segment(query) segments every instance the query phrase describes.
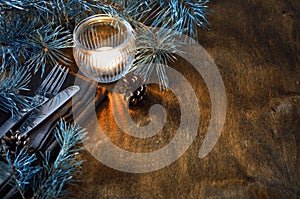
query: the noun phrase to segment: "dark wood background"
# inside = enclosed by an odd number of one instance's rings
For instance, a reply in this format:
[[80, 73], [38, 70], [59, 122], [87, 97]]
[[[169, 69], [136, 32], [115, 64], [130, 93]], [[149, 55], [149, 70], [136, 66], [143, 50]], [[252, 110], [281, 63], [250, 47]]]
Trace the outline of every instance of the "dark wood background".
[[[208, 16], [211, 27], [211, 31], [199, 30], [199, 42], [206, 50], [214, 60], [222, 76], [226, 88], [227, 100], [227, 116], [221, 137], [209, 155], [202, 159], [198, 158], [198, 152], [205, 136], [209, 122], [211, 105], [208, 90], [200, 74], [196, 73], [185, 60], [180, 59], [171, 66], [187, 77], [190, 82], [198, 98], [201, 120], [198, 133], [193, 143], [183, 155], [172, 164], [160, 170], [149, 173], [135, 174], [123, 172], [107, 167], [91, 155], [88, 151], [84, 151], [84, 159], [83, 170], [77, 177], [81, 182], [73, 188], [75, 198], [209, 198], [300, 198], [300, 146], [300, 66], [299, 62], [300, 42], [300, 0], [222, 0], [218, 1], [212, 0], [209, 7], [215, 12]], [[111, 111], [111, 99], [110, 95], [97, 109], [98, 124], [91, 124], [89, 131], [93, 130], [93, 125], [99, 125], [106, 129], [105, 133], [117, 146], [130, 151], [141, 152], [162, 147], [172, 139], [180, 122], [178, 102], [174, 96], [168, 92], [160, 93], [156, 86], [151, 85], [145, 99], [130, 111], [134, 120], [140, 124], [146, 124], [150, 118], [147, 112], [153, 103], [160, 103], [166, 108], [168, 115], [166, 126], [159, 134], [148, 140], [140, 140], [132, 138], [120, 131], [114, 122]], [[95, 145], [99, 144], [102, 140], [95, 140]]]

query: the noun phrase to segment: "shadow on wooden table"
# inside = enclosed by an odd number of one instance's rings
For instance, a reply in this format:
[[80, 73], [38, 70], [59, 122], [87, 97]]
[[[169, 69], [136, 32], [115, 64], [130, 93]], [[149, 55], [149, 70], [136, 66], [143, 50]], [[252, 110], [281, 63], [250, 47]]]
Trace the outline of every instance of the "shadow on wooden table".
[[[216, 11], [208, 17], [212, 27], [210, 31], [200, 31], [200, 38], [199, 42], [211, 55], [219, 69], [225, 83], [227, 98], [227, 116], [221, 137], [209, 155], [202, 159], [198, 159], [198, 152], [205, 135], [210, 119], [210, 100], [208, 91], [202, 78], [185, 60], [180, 59], [171, 66], [187, 77], [193, 87], [198, 98], [201, 120], [198, 133], [193, 143], [180, 159], [163, 169], [149, 173], [137, 174], [126, 173], [112, 169], [104, 165], [85, 150], [85, 161], [82, 174], [77, 177], [81, 182], [73, 188], [76, 198], [232, 198], [295, 198], [300, 197], [299, 155], [300, 131], [300, 75], [299, 54], [300, 50], [299, 33], [300, 20], [299, 15], [300, 3], [296, 1], [273, 0], [263, 1], [256, 0], [244, 1], [235, 0], [233, 1], [212, 1], [211, 8]], [[168, 113], [167, 124], [160, 133], [149, 139], [142, 140], [130, 137], [119, 130], [112, 121], [109, 98], [98, 107], [99, 125], [107, 127], [106, 135], [118, 146], [129, 151], [144, 152], [161, 147], [171, 140], [179, 123], [178, 102], [171, 93], [160, 93], [156, 86], [151, 85], [145, 99], [133, 109], [131, 113], [135, 121], [140, 124], [147, 124], [149, 117], [147, 112], [153, 103], [160, 103], [165, 107]]]

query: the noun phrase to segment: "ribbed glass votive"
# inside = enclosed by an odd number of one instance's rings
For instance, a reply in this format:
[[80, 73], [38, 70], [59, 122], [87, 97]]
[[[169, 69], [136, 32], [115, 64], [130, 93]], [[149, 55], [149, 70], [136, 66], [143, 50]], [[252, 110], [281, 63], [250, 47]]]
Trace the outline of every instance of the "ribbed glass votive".
[[132, 28], [130, 24], [122, 19], [118, 19], [105, 15], [95, 15], [87, 18], [80, 22], [75, 28], [73, 35], [74, 43], [75, 45], [73, 51], [74, 58], [80, 70], [88, 77], [96, 80], [101, 83], [107, 83], [115, 81], [121, 78], [125, 74], [127, 73], [134, 59], [135, 42]]

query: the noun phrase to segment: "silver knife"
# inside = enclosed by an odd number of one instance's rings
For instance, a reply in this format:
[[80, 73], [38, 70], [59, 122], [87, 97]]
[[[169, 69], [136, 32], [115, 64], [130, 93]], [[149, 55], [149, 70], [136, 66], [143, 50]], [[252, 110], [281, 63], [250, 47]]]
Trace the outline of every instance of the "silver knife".
[[53, 113], [63, 105], [71, 98], [80, 90], [79, 86], [70, 86], [60, 92], [41, 106], [31, 115], [29, 117], [21, 126], [19, 129], [22, 135], [27, 133], [31, 130], [37, 126], [46, 119]]
[[[7, 120], [0, 126], [0, 138], [4, 135], [11, 129], [15, 126], [22, 122], [26, 117], [34, 111], [37, 107], [30, 107], [32, 108], [27, 108], [23, 111], [22, 109], [19, 114], [16, 114], [12, 117], [11, 117]], [[41, 106], [43, 104], [49, 99], [45, 97], [40, 103]]]

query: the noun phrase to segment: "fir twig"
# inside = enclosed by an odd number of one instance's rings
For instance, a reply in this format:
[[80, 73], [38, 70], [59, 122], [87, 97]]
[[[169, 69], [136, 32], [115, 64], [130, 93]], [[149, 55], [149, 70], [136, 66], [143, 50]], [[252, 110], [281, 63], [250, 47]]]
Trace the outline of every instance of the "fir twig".
[[[26, 0], [22, 1], [16, 0], [10, 1], [4, 0], [0, 0], [3, 9], [0, 9], [0, 18], [7, 22], [9, 18], [15, 18], [23, 22], [17, 25], [9, 27], [4, 23], [0, 24], [0, 29], [3, 33], [0, 32], [0, 50], [2, 53], [2, 64], [6, 62], [10, 63], [13, 61], [18, 62], [22, 57], [31, 66], [37, 70], [40, 68], [44, 69], [45, 64], [49, 63], [53, 64], [58, 62], [69, 63], [69, 58], [62, 49], [68, 48], [72, 46], [70, 33], [72, 32], [75, 24], [82, 19], [90, 15], [102, 13], [118, 18], [129, 21], [135, 28], [145, 25], [156, 28], [172, 29], [180, 34], [186, 33], [197, 40], [198, 32], [198, 27], [208, 28], [208, 22], [205, 16], [209, 13], [208, 6], [209, 0], [172, 0], [168, 1], [162, 0], [146, 0], [142, 2], [137, 0], [129, 1], [125, 0]], [[144, 65], [143, 73], [146, 74], [152, 70], [149, 65], [150, 62], [166, 65], [166, 59], [173, 59], [172, 53], [168, 49], [156, 51], [151, 59], [149, 52], [141, 52], [139, 47], [138, 52], [137, 63], [142, 63], [138, 68]], [[161, 35], [155, 40], [163, 39], [157, 43], [159, 48], [170, 44], [172, 33], [171, 36]], [[166, 75], [162, 67], [157, 67], [156, 71], [164, 86], [167, 86]], [[29, 28], [18, 30], [18, 27], [26, 27], [25, 23]], [[175, 42], [172, 46], [178, 49]], [[15, 34], [23, 31], [25, 34]], [[6, 35], [13, 35], [9, 39]], [[22, 21], [27, 18], [31, 20]], [[145, 43], [150, 40], [146, 38]]]
[[[80, 156], [79, 152], [83, 149], [80, 145], [85, 137], [85, 131], [75, 124], [68, 124], [63, 120], [58, 122], [58, 127], [55, 129], [54, 134], [58, 143], [61, 148], [56, 158], [52, 162], [50, 152], [46, 152], [45, 154], [40, 153], [41, 158], [39, 158], [34, 154], [30, 154], [27, 149], [22, 149], [12, 156], [8, 149], [6, 152], [5, 161], [6, 162], [0, 161], [0, 178], [9, 184], [16, 187], [23, 198], [28, 195], [32, 195], [32, 198], [36, 199], [53, 198], [53, 199], [65, 197], [68, 193], [65, 189], [65, 186], [74, 182], [73, 176], [81, 168], [82, 162], [79, 158]], [[6, 149], [5, 146], [1, 148]], [[0, 187], [1, 190], [4, 187]]]
[[47, 63], [55, 65], [61, 62], [64, 64], [70, 64], [70, 59], [63, 49], [69, 48], [73, 46], [72, 35], [68, 30], [64, 30], [64, 28], [60, 26], [53, 28], [53, 24], [47, 24], [49, 25], [43, 26], [36, 30], [33, 34], [29, 36], [29, 40], [31, 44], [32, 50], [32, 57], [25, 63], [30, 67], [34, 67], [34, 70], [36, 73], [41, 66], [43, 70]]
[[[28, 188], [28, 185], [30, 185], [32, 178], [40, 171], [40, 167], [36, 165], [35, 164], [37, 160], [37, 158], [35, 154], [29, 154], [27, 149], [21, 149], [17, 154], [16, 153], [12, 159], [12, 157], [8, 150], [5, 157], [6, 163], [2, 162], [1, 163], [3, 167], [7, 170], [2, 170], [1, 166], [0, 173], [0, 178], [4, 180], [7, 180], [6, 176], [11, 176], [9, 180], [10, 180], [10, 184], [16, 187], [22, 197], [24, 198], [24, 195]], [[2, 174], [7, 173], [4, 175]]]
[[29, 6], [30, 1], [28, 0], [0, 0], [0, 11], [11, 9], [17, 9], [22, 10], [26, 9], [27, 6]]
[[50, 153], [46, 153], [43, 157], [43, 165], [40, 173], [34, 178], [33, 182], [33, 186], [34, 198], [38, 199], [41, 198], [58, 198], [66, 195], [68, 193], [62, 188], [65, 188], [65, 185], [72, 183], [74, 174], [76, 173], [81, 166], [82, 162], [78, 159], [80, 156], [79, 152], [83, 149], [79, 145], [83, 140], [85, 136], [85, 131], [76, 125], [70, 125], [62, 120], [59, 124], [54, 133], [57, 141], [61, 148], [58, 155], [54, 161], [54, 163], [50, 163]]
[[148, 21], [152, 24], [150, 25], [155, 27], [160, 26], [166, 25], [170, 28], [177, 23], [181, 25], [175, 27], [177, 28], [174, 30], [184, 33], [188, 33], [192, 38], [193, 36], [196, 40], [198, 36], [197, 28], [199, 27], [208, 28], [208, 21], [205, 16], [210, 12], [207, 5], [209, 2], [209, 0], [172, 0], [168, 1], [162, 0], [157, 0], [157, 7], [159, 7], [159, 11], [153, 13]]
[[30, 55], [30, 50], [28, 49], [29, 45], [29, 41], [28, 40], [27, 35], [29, 35], [33, 32], [34, 28], [34, 22], [26, 23], [20, 18], [7, 15], [0, 18], [0, 45], [1, 63], [2, 61], [1, 69], [4, 70], [8, 66], [15, 65], [19, 65], [20, 61]]
[[131, 69], [131, 70], [140, 75], [142, 75], [145, 80], [149, 78], [153, 70], [155, 69], [159, 79], [161, 89], [168, 87], [168, 78], [165, 69], [168, 63], [172, 62], [176, 60], [175, 54], [184, 54], [177, 48], [184, 44], [175, 39], [181, 34], [179, 32], [164, 27], [160, 28], [152, 28], [144, 26], [137, 33], [136, 45], [137, 49], [135, 61]]
[[89, 3], [88, 1], [80, 0], [40, 0], [35, 6], [40, 12], [40, 17], [46, 20], [45, 21], [45, 22], [49, 22], [66, 27], [73, 27], [72, 24], [92, 14], [96, 14], [96, 12], [94, 12], [94, 8], [93, 4]]
[[12, 115], [16, 114], [23, 109], [30, 108], [34, 106], [34, 100], [32, 97], [26, 96], [21, 94], [21, 91], [26, 91], [30, 90], [27, 87], [31, 77], [30, 72], [24, 67], [12, 67], [8, 73], [7, 70], [0, 70], [0, 110], [2, 110], [6, 112], [11, 112]]

